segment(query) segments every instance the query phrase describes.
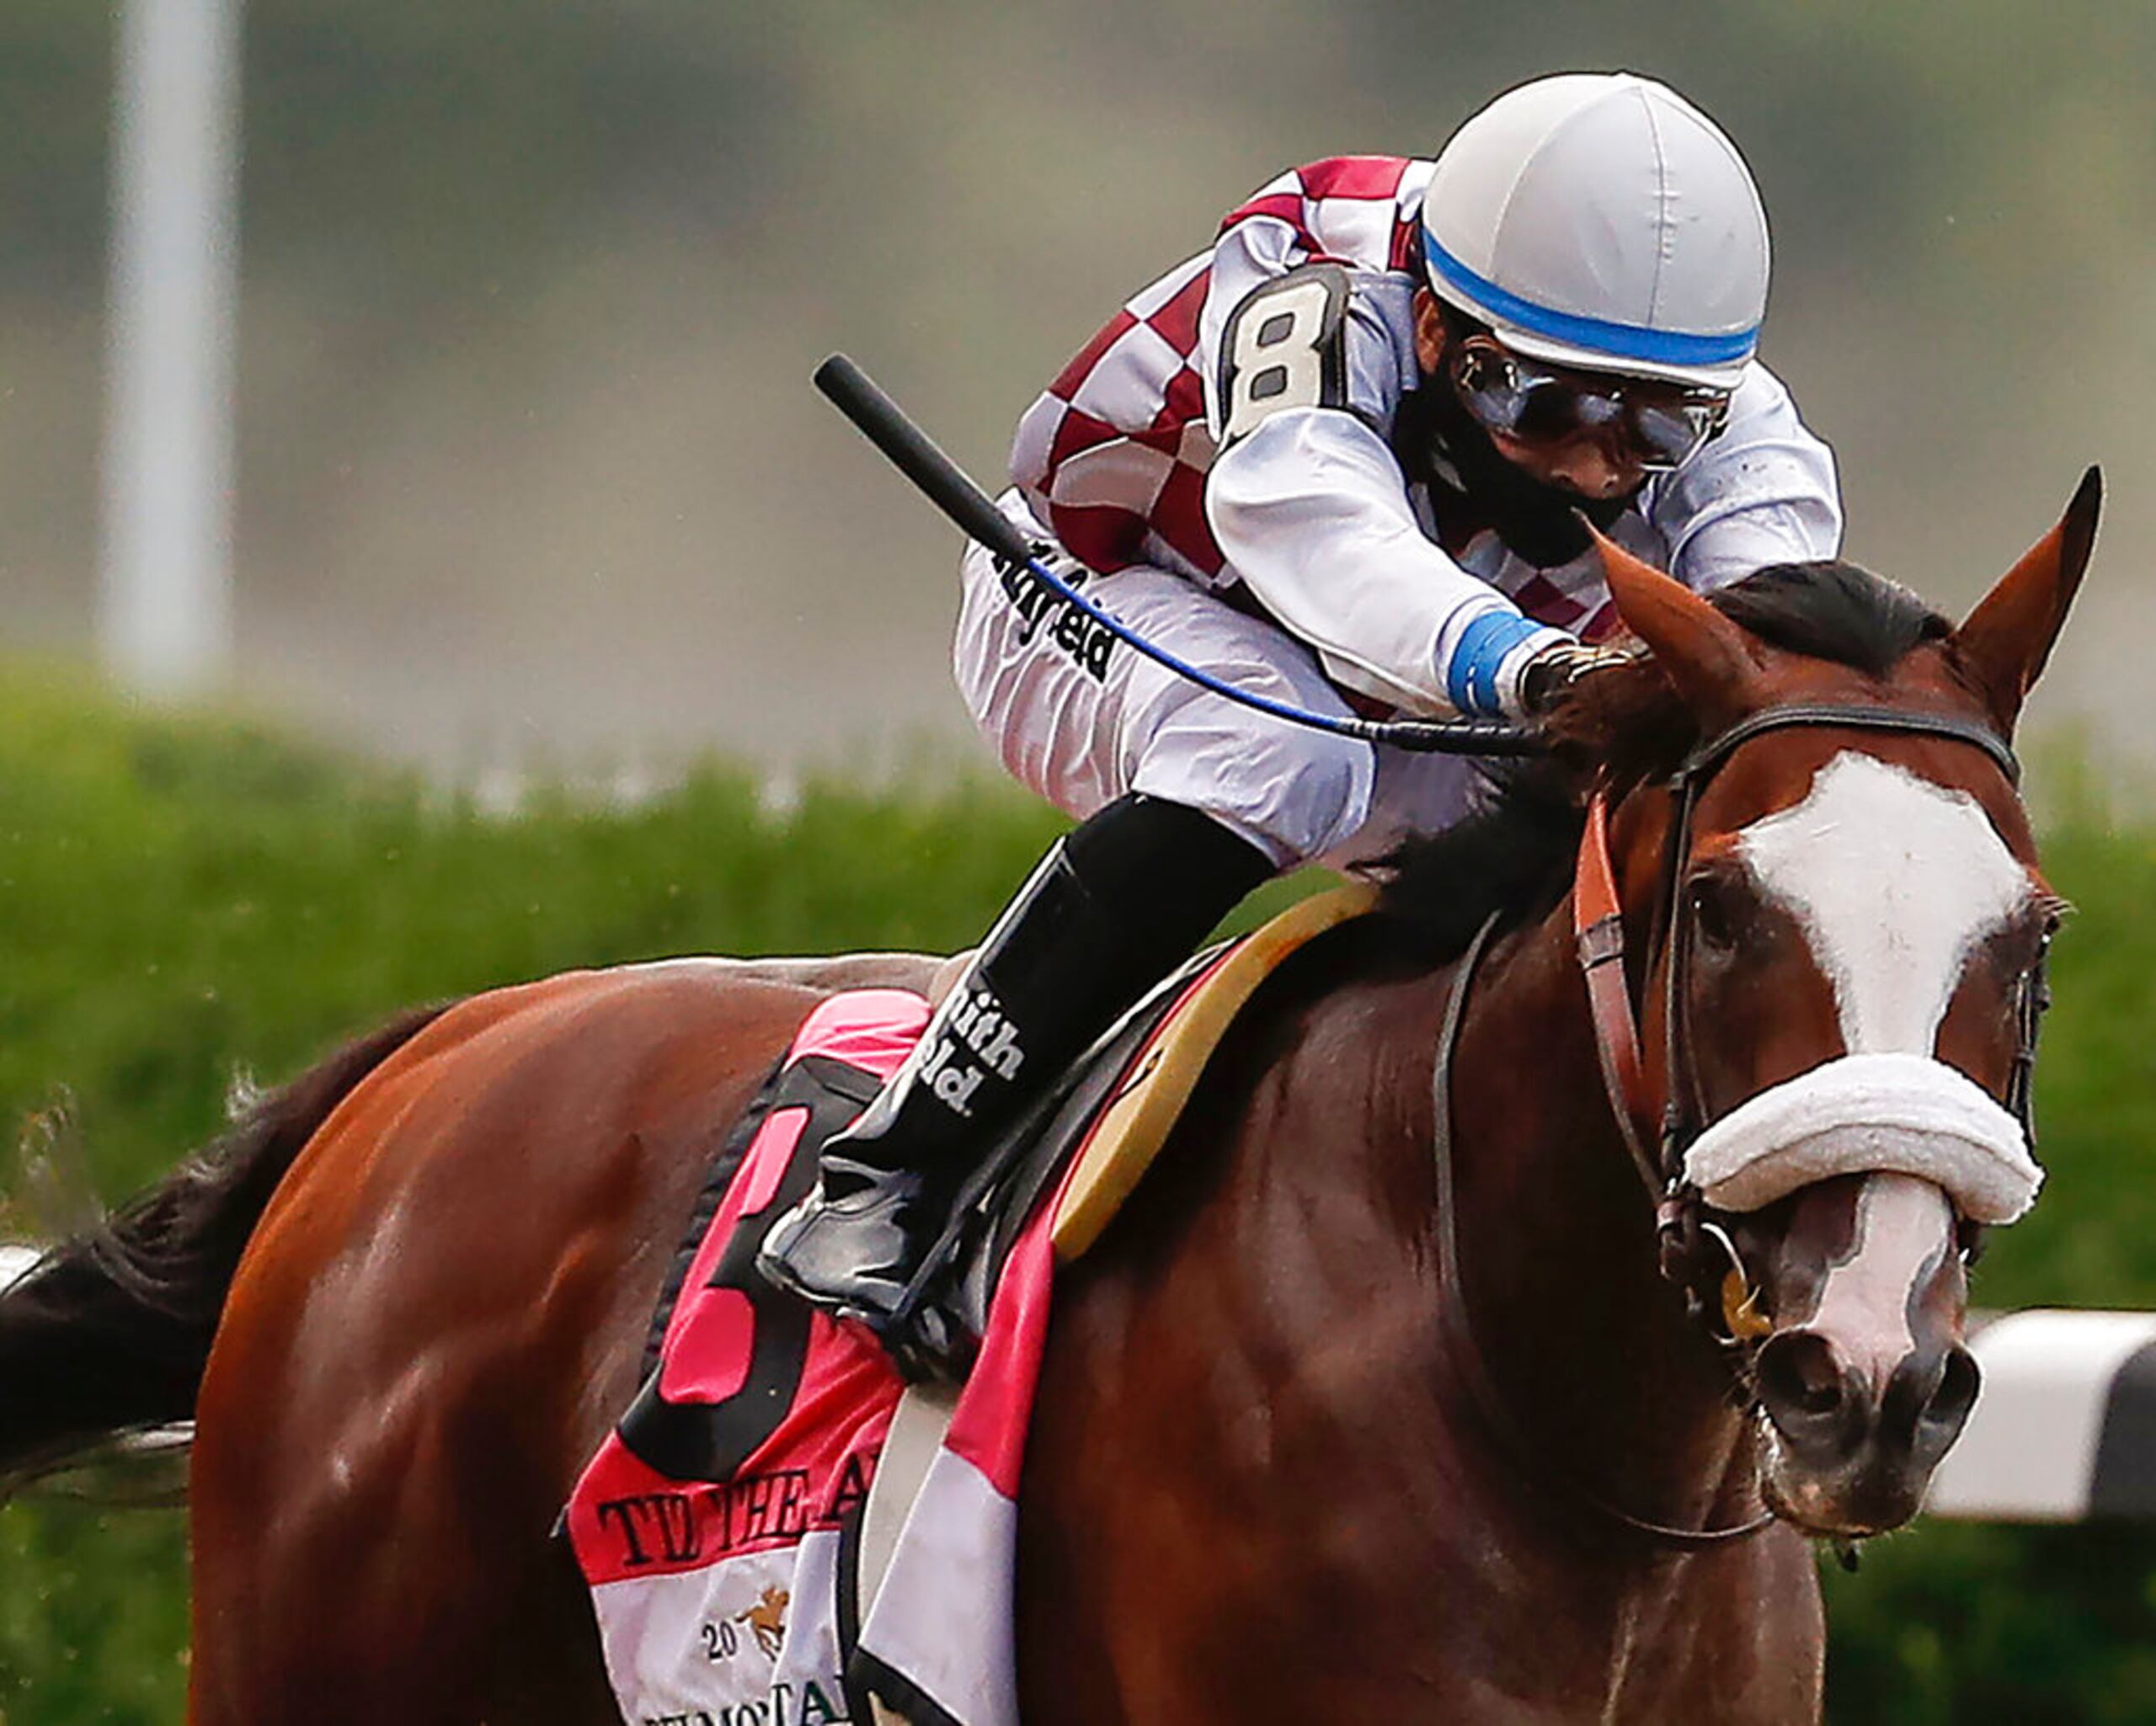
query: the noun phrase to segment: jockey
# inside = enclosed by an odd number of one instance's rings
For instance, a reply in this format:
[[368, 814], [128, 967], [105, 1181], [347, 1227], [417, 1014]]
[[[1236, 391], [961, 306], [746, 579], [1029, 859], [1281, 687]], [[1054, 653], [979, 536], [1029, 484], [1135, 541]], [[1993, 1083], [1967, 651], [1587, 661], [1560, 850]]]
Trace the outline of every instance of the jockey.
[[[1138, 294], [1072, 360], [1019, 423], [1003, 509], [1058, 573], [1139, 634], [1229, 684], [1322, 712], [1531, 718], [1588, 663], [1615, 620], [1584, 522], [1699, 590], [1773, 563], [1833, 557], [1842, 525], [1833, 459], [1754, 353], [1768, 292], [1769, 237], [1758, 194], [1736, 146], [1701, 113], [1662, 84], [1634, 76], [1566, 74], [1514, 88], [1466, 121], [1436, 159], [1340, 157], [1285, 173], [1227, 216], [1212, 245]], [[1027, 574], [976, 546], [964, 556], [955, 670], [974, 717], [1016, 777], [1075, 818], [974, 953], [911, 1055], [862, 1118], [825, 1148], [818, 1187], [771, 1229], [758, 1263], [767, 1279], [886, 1331], [966, 1176], [1004, 1127], [1258, 883], [1305, 862], [1355, 863], [1459, 818], [1476, 791], [1474, 764], [1324, 734], [1230, 703], [1139, 655]]]

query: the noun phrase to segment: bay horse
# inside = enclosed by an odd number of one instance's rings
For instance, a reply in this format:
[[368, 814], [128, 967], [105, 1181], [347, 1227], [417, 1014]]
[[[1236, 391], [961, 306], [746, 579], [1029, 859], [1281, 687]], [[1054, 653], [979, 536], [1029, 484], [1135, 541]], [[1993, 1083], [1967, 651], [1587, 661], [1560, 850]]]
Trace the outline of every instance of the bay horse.
[[[1383, 908], [1298, 955], [1229, 1036], [1137, 1201], [1059, 1283], [1021, 1505], [1018, 1641], [1027, 1726], [1296, 1721], [1787, 1723], [1819, 1718], [1823, 1625], [1811, 1538], [1873, 1534], [1909, 1516], [1976, 1389], [1962, 1336], [1972, 1212], [1952, 1168], [1921, 1171], [1927, 1133], [1854, 1121], [1754, 1133], [1741, 1179], [1824, 1148], [1816, 1179], [1717, 1208], [1635, 1153], [1663, 1117], [1724, 1150], [1812, 1073], [1910, 1061], [1998, 1113], [2026, 1078], [2043, 945], [2055, 916], [2004, 747], [2086, 566], [2098, 506], [2093, 469], [2063, 519], [1956, 628], [1892, 585], [1838, 563], [1772, 568], [1708, 600], [1607, 547], [1609, 586], [1645, 656], [1585, 679], [1552, 722], [1553, 764], [1521, 779], [1487, 816], [1400, 860]], [[115, 1434], [191, 1415], [194, 1726], [599, 1724], [615, 1718], [581, 1585], [548, 1531], [579, 1468], [636, 1390], [647, 1325], [714, 1144], [839, 972], [676, 962], [566, 975], [410, 1013], [290, 1084], [94, 1234], [57, 1245], [0, 1298], [0, 1469], [22, 1480]], [[1582, 988], [1570, 888], [1605, 828], [1609, 904], [1599, 983]], [[862, 980], [925, 980], [925, 964], [890, 960]]]

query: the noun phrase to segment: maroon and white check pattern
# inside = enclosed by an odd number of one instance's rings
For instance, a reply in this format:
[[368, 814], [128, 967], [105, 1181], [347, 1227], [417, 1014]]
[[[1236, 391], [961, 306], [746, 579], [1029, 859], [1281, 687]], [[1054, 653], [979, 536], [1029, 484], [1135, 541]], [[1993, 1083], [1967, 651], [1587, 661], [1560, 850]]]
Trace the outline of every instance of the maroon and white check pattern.
[[1557, 569], [1532, 570], [1514, 586], [1497, 583], [1524, 614], [1537, 621], [1568, 631], [1587, 641], [1598, 642], [1614, 633], [1620, 624], [1614, 605], [1610, 602], [1596, 560], [1588, 557]]
[[1417, 269], [1417, 218], [1432, 162], [1396, 157], [1342, 157], [1289, 170], [1225, 217], [1213, 249], [1187, 260], [1135, 296], [1079, 352], [1019, 422], [1011, 471], [1036, 514], [1079, 560], [1102, 574], [1140, 563], [1166, 568], [1214, 587], [1234, 583], [1202, 507], [1204, 478], [1216, 450], [1205, 411], [1218, 355], [1200, 353], [1199, 322], [1221, 249], [1247, 239], [1246, 224], [1287, 225], [1289, 266], [1321, 258], [1371, 269]]

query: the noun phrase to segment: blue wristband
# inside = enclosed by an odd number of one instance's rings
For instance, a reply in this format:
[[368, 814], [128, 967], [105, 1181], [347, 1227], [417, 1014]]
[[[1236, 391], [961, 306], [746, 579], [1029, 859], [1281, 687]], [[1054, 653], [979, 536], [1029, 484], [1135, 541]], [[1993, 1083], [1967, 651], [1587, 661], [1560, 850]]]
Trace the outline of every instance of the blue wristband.
[[1513, 610], [1489, 611], [1472, 620], [1463, 631], [1451, 658], [1446, 677], [1447, 694], [1454, 707], [1462, 713], [1476, 717], [1502, 717], [1496, 682], [1504, 660], [1522, 642], [1542, 632], [1545, 627]]

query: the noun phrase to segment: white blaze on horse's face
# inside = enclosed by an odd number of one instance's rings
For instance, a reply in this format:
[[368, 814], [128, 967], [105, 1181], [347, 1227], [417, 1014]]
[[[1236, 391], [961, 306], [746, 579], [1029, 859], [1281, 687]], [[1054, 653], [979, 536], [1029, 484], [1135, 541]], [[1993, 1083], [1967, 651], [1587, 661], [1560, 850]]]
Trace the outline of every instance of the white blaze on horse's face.
[[1741, 830], [1737, 852], [1764, 895], [1796, 917], [1833, 994], [1847, 1052], [1935, 1055], [1938, 1031], [1969, 956], [2021, 908], [2034, 890], [2028, 874], [2001, 839], [1977, 799], [1854, 750], [1838, 755], [1819, 770], [1806, 798]]
[[1856, 1201], [1853, 1238], [1848, 1256], [1828, 1270], [1808, 1324], [1834, 1340], [1841, 1361], [1877, 1396], [1884, 1396], [1892, 1373], [1919, 1345], [1910, 1316], [1914, 1297], [1939, 1271], [1940, 1255], [1951, 1248], [1954, 1222], [1945, 1195], [1936, 1185], [1908, 1175], [1885, 1173], [1867, 1176]]
[[1802, 801], [1739, 830], [1732, 849], [1763, 902], [1775, 906], [1796, 924], [1833, 999], [1843, 1049], [1822, 1048], [1813, 1068], [1758, 1092], [1708, 1125], [1686, 1151], [1685, 1174], [1711, 1204], [1737, 1212], [1758, 1209], [1808, 1184], [1838, 1175], [1894, 1169], [1938, 1182], [1972, 1221], [2010, 1223], [2027, 1210], [2042, 1181], [2020, 1125], [1983, 1085], [1938, 1057], [1939, 1032], [1966, 970], [1989, 939], [2029, 909], [2039, 889], [1970, 794], [1938, 785], [1870, 755], [1846, 751], [1819, 770]]

